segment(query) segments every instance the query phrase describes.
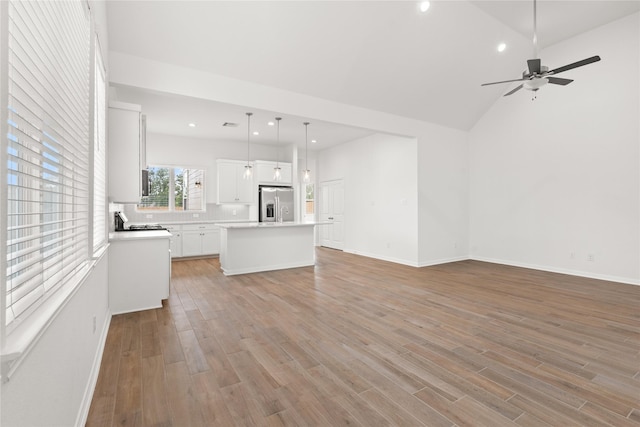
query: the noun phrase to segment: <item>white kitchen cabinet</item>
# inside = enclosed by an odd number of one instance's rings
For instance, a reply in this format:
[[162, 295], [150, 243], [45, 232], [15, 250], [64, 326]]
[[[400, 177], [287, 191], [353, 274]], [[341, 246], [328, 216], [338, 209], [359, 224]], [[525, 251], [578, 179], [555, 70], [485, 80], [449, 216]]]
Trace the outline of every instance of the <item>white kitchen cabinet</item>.
[[220, 231], [218, 226], [211, 224], [184, 224], [182, 227], [182, 251], [181, 256], [185, 257], [194, 256], [201, 256], [218, 254], [220, 250]]
[[171, 267], [169, 233], [164, 231], [155, 231], [117, 232], [110, 234], [108, 278], [109, 288], [109, 306], [112, 314], [117, 314], [163, 307], [162, 300], [168, 298], [170, 285]]
[[171, 257], [174, 258], [178, 257], [182, 257], [182, 225], [168, 225], [164, 227], [171, 233], [170, 243]]
[[218, 204], [228, 203], [245, 204], [250, 204], [254, 202], [253, 174], [251, 179], [244, 179], [245, 167], [247, 162], [231, 160], [217, 160], [217, 166]]
[[142, 195], [142, 169], [146, 168], [146, 153], [145, 122], [141, 113], [141, 106], [119, 102], [111, 102], [109, 106], [108, 129], [109, 201], [120, 203], [138, 203]]
[[[259, 184], [292, 185], [292, 164], [288, 163], [267, 161], [258, 161], [258, 160], [253, 163], [255, 163], [257, 182]], [[278, 165], [281, 169], [281, 181], [274, 181], [274, 168]]]

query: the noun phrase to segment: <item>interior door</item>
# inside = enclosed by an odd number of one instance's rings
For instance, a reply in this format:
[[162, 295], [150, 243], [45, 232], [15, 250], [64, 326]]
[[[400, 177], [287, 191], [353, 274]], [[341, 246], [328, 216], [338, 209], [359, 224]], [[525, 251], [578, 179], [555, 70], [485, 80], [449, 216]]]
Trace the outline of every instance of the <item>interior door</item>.
[[323, 246], [341, 250], [344, 248], [344, 184], [342, 180], [324, 182], [320, 184], [320, 204], [319, 217], [321, 222], [328, 222], [332, 224], [319, 226], [320, 232], [320, 244]]

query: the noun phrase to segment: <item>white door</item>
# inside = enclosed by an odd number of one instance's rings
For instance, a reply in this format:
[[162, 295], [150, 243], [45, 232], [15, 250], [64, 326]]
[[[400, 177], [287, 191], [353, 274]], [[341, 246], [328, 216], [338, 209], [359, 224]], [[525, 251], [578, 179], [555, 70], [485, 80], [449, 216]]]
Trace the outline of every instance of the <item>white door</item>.
[[319, 226], [320, 232], [320, 245], [341, 250], [344, 248], [344, 184], [342, 180], [331, 181], [320, 183], [320, 204], [319, 217], [321, 222], [329, 222], [332, 224]]

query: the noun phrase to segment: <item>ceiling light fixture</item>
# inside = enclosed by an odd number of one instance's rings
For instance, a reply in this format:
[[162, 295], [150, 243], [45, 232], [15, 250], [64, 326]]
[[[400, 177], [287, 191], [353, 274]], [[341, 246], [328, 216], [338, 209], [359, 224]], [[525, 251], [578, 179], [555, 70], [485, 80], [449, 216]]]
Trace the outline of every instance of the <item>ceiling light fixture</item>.
[[273, 126], [276, 124], [272, 121], [270, 121], [266, 124], [268, 124], [268, 126]]
[[276, 117], [275, 119], [277, 123], [277, 145], [276, 166], [274, 169], [274, 173], [273, 180], [276, 181], [280, 181], [281, 179], [281, 169], [279, 166], [279, 155], [280, 135], [279, 137], [280, 122], [281, 118], [280, 117]]
[[421, 3], [420, 1], [419, 7], [420, 11], [424, 13], [425, 12], [430, 8], [430, 2], [428, 1], [422, 1]]
[[308, 128], [309, 122], [304, 122], [305, 130], [305, 168], [304, 172], [303, 179], [305, 183], [309, 183], [310, 181], [310, 171], [308, 168]]
[[503, 52], [506, 48], [507, 47], [505, 43], [500, 43], [497, 47], [497, 51], [499, 52]]
[[192, 127], [196, 127], [196, 124], [194, 123], [189, 123], [188, 126], [194, 128]]
[[253, 135], [258, 136], [259, 134], [259, 132], [258, 131], [254, 131], [253, 134]]
[[253, 113], [249, 112], [246, 113], [247, 117], [248, 126], [247, 141], [247, 165], [245, 165], [245, 171], [243, 177], [245, 179], [251, 179], [252, 175], [252, 167], [250, 163], [250, 141], [251, 129], [250, 131], [251, 125], [251, 117]]

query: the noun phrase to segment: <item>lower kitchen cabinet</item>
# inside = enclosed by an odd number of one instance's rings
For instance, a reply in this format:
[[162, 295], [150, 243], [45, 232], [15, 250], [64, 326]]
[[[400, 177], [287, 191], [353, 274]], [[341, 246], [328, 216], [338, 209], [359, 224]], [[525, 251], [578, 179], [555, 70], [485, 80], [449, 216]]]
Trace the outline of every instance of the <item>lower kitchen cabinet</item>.
[[184, 224], [182, 227], [182, 245], [181, 256], [185, 257], [194, 256], [199, 256], [219, 254], [220, 250], [220, 231], [218, 226], [211, 224]]
[[170, 243], [171, 257], [173, 258], [182, 257], [182, 225], [170, 225], [165, 227], [171, 234]]
[[165, 231], [138, 231], [134, 232], [118, 232], [110, 234], [108, 279], [109, 287], [109, 306], [113, 315], [162, 307], [162, 300], [167, 299], [169, 295], [171, 269], [170, 248], [170, 235]]

